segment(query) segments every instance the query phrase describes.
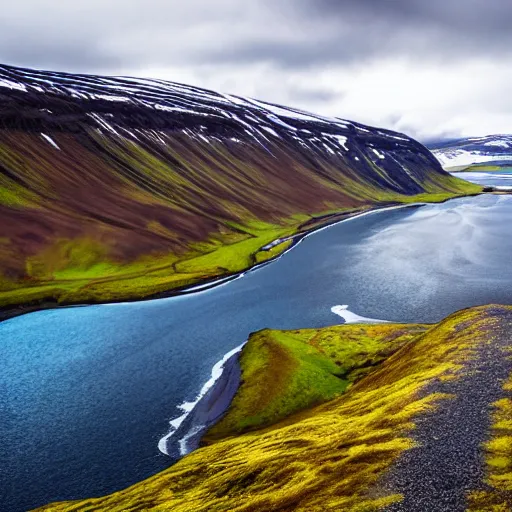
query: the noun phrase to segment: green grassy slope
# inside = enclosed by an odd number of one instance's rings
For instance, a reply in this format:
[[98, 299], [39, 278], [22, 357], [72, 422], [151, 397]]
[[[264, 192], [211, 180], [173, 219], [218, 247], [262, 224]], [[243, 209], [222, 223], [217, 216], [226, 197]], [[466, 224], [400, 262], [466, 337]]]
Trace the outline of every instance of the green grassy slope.
[[419, 325], [383, 324], [379, 325], [351, 325], [335, 326], [319, 330], [307, 329], [296, 331], [280, 331], [264, 330], [251, 336], [241, 355], [242, 383], [228, 412], [208, 433], [205, 438], [207, 442], [227, 436], [270, 425], [298, 411], [324, 402], [342, 394], [354, 383], [370, 372], [379, 364], [416, 336], [426, 330], [427, 326]]
[[[238, 213], [235, 221], [225, 222], [203, 236], [203, 241], [194, 242], [184, 239], [177, 244], [172, 241], [179, 237], [171, 230], [155, 220], [148, 220], [142, 234], [128, 227], [121, 230], [123, 235], [133, 239], [133, 248], [116, 240], [113, 226], [89, 221], [83, 217], [75, 220], [76, 234], [52, 234], [34, 244], [26, 244], [25, 250], [13, 240], [19, 236], [0, 236], [0, 308], [50, 300], [65, 304], [142, 298], [202, 281], [240, 271], [279, 255], [291, 242], [283, 243], [269, 251], [260, 251], [261, 247], [276, 239], [304, 232], [303, 224], [317, 217], [346, 212], [363, 211], [369, 208], [403, 203], [424, 202], [439, 202], [454, 197], [481, 192], [479, 187], [447, 178], [444, 190], [433, 186], [433, 192], [409, 196], [369, 189], [367, 198], [349, 199], [343, 192], [338, 202], [308, 207], [296, 206], [296, 214], [289, 213], [273, 216], [269, 222], [267, 214], [258, 217], [251, 213]], [[24, 210], [32, 216], [45, 216], [45, 209], [38, 201], [26, 206], [18, 195], [17, 204], [10, 198], [8, 207], [12, 215], [23, 217]], [[147, 253], [126, 257], [137, 245], [137, 235], [157, 238], [161, 244], [161, 248], [147, 249]], [[31, 225], [19, 226], [30, 233]]]

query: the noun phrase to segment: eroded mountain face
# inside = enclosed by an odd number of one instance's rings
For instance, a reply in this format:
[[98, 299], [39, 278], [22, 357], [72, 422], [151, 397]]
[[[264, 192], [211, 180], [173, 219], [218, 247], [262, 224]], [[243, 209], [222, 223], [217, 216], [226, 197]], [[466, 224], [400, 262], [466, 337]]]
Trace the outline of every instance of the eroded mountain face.
[[308, 214], [390, 200], [398, 194], [456, 191], [458, 185], [443, 170], [432, 154], [416, 141], [404, 135], [335, 118], [327, 118], [271, 104], [159, 80], [78, 75], [0, 66], [0, 280], [14, 281], [52, 277], [52, 270], [74, 265], [73, 258], [88, 266], [103, 261], [127, 263], [149, 254], [181, 254], [198, 248], [193, 245], [217, 237], [221, 243], [238, 234], [239, 226], [256, 220], [279, 224], [299, 213]]

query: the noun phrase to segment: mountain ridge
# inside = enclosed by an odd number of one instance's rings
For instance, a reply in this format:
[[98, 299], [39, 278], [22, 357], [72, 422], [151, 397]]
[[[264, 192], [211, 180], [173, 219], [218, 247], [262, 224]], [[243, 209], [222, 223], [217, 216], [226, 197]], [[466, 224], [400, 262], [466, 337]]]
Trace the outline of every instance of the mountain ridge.
[[512, 165], [512, 135], [506, 134], [495, 134], [479, 137], [473, 137], [456, 139], [444, 142], [442, 141], [426, 145], [439, 161], [445, 170], [454, 171], [460, 171], [465, 170], [472, 166], [485, 166], [487, 165], [500, 167]]
[[243, 270], [253, 265], [260, 248], [280, 237], [293, 235], [311, 217], [411, 201], [417, 196], [427, 200], [439, 200], [481, 190], [447, 175], [425, 146], [402, 134], [253, 100], [160, 80], [82, 75], [0, 66], [0, 214], [5, 221], [0, 237], [0, 307], [51, 300], [66, 303], [100, 302], [143, 297]]

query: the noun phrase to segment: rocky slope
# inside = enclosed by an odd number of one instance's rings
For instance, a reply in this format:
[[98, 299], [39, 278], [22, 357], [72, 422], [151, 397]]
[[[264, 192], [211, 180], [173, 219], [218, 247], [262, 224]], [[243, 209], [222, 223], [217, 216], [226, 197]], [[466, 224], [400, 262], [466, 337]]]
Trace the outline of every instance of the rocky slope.
[[0, 66], [0, 308], [22, 303], [101, 301], [141, 297], [241, 270], [264, 258], [254, 258], [260, 247], [278, 237], [293, 234], [314, 215], [364, 208], [384, 203], [415, 200], [415, 195], [428, 193], [433, 200], [478, 190], [447, 175], [429, 151], [408, 136], [335, 118], [328, 118], [258, 101], [159, 80], [65, 74]]
[[466, 170], [472, 166], [512, 166], [512, 135], [489, 135], [489, 136], [458, 139], [446, 142], [433, 143], [428, 146], [446, 171], [459, 171]]

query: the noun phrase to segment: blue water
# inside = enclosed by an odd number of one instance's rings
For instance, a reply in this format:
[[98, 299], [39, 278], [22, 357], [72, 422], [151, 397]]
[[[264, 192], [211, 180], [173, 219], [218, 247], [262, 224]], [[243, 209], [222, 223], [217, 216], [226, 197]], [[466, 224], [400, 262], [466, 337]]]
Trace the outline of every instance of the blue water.
[[512, 304], [512, 268], [509, 264], [511, 250], [512, 196], [485, 196], [450, 201], [444, 204], [376, 213], [340, 223], [310, 236], [276, 262], [212, 290], [174, 298], [135, 303], [41, 311], [0, 323], [0, 510], [15, 512], [52, 501], [101, 495], [117, 490], [151, 475], [168, 466], [171, 460], [157, 451], [158, 440], [169, 431], [168, 421], [181, 413], [175, 407], [195, 397], [217, 360], [248, 337], [250, 332], [266, 327], [285, 329], [331, 325], [341, 320], [330, 312], [332, 306], [347, 303], [352, 311], [367, 317], [401, 321], [433, 322], [462, 307], [492, 302]]
[[485, 172], [462, 172], [452, 173], [456, 176], [462, 179], [476, 183], [483, 186], [503, 186], [512, 187], [512, 167], [502, 167], [499, 171]]

